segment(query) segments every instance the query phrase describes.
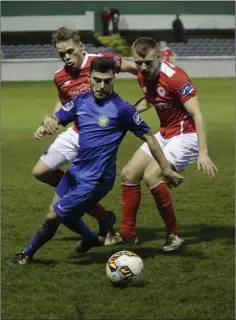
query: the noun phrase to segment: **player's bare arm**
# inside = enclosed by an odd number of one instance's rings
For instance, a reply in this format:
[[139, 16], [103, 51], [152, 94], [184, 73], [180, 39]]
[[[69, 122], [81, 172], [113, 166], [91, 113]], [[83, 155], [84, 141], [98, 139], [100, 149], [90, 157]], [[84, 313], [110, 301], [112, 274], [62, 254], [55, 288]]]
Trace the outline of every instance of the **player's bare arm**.
[[208, 151], [206, 133], [204, 123], [203, 116], [200, 109], [200, 104], [198, 99], [197, 96], [194, 96], [184, 104], [184, 106], [189, 113], [190, 113], [194, 120], [196, 126], [196, 130], [198, 137], [199, 150], [199, 154], [197, 162], [197, 165], [198, 171], [203, 170], [204, 174], [207, 174], [210, 178], [210, 176], [214, 176], [215, 172], [219, 172], [218, 171], [216, 167], [213, 163], [208, 155]]
[[165, 179], [167, 180], [167, 185], [170, 187], [176, 187], [182, 183], [184, 179], [184, 178], [177, 173], [172, 170], [171, 169], [169, 164], [165, 156], [159, 143], [155, 137], [151, 132], [148, 133], [143, 135], [142, 138], [147, 143], [152, 154], [154, 158], [157, 162], [161, 168]]
[[[34, 138], [38, 140], [41, 140], [44, 136], [48, 134], [45, 129], [44, 126], [39, 126], [35, 132], [34, 134]], [[56, 112], [60, 109], [62, 105], [68, 102], [69, 101], [64, 100], [61, 98], [59, 98], [54, 108], [54, 112]], [[44, 121], [47, 117], [51, 117], [48, 115], [47, 114], [44, 118]]]
[[144, 97], [142, 98], [136, 102], [134, 106], [139, 114], [140, 113], [141, 113], [148, 110], [154, 106], [149, 102], [148, 101], [146, 98], [147, 97]]
[[122, 58], [121, 68], [121, 72], [128, 72], [135, 75], [137, 74], [137, 69], [135, 64], [134, 61], [129, 61]]
[[50, 115], [48, 115], [44, 118], [42, 123], [45, 131], [47, 135], [51, 135], [57, 132], [58, 128], [59, 121], [56, 115], [54, 114]]

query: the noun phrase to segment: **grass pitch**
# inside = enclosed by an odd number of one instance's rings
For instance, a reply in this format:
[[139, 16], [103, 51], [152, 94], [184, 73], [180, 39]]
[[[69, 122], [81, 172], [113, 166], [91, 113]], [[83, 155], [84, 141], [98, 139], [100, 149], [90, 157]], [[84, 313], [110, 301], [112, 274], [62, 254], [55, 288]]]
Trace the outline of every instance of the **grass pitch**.
[[[172, 193], [182, 237], [186, 240], [186, 246], [180, 254], [172, 255], [164, 255], [159, 252], [165, 238], [164, 225], [157, 212], [152, 198], [146, 187], [142, 185], [142, 201], [138, 218], [138, 236], [142, 241], [140, 245], [127, 247], [121, 246], [103, 248], [95, 248], [83, 257], [78, 257], [74, 252], [74, 247], [79, 238], [61, 225], [54, 239], [37, 253], [35, 264], [27, 266], [7, 266], [6, 261], [25, 247], [44, 217], [54, 191], [48, 186], [36, 181], [31, 174], [32, 167], [54, 138], [48, 137], [41, 141], [34, 140], [31, 135], [41, 122], [42, 117], [53, 109], [56, 99], [56, 93], [53, 83], [48, 82], [34, 83], [3, 83], [2, 88], [2, 281], [2, 319], [193, 319], [223, 320], [234, 319], [234, 126], [234, 106], [233, 79], [199, 79], [194, 81], [199, 91], [199, 96], [203, 112], [206, 120], [210, 155], [219, 169], [218, 176], [210, 179], [197, 172], [195, 163], [185, 172], [186, 182]], [[118, 289], [111, 286], [106, 278], [105, 271], [105, 263], [111, 255], [121, 249], [130, 249], [140, 255], [144, 262], [144, 272], [145, 286], [136, 288]], [[118, 174], [114, 189], [102, 202], [104, 206], [115, 211], [118, 217], [117, 228], [121, 220], [120, 203], [120, 171], [142, 142], [129, 133], [121, 145], [118, 157]], [[115, 85], [116, 91], [129, 101], [133, 103], [141, 97], [141, 92], [135, 80], [117, 80]], [[153, 109], [142, 116], [151, 126], [154, 131], [158, 130], [159, 123]], [[93, 219], [85, 219], [96, 231], [96, 224]]]

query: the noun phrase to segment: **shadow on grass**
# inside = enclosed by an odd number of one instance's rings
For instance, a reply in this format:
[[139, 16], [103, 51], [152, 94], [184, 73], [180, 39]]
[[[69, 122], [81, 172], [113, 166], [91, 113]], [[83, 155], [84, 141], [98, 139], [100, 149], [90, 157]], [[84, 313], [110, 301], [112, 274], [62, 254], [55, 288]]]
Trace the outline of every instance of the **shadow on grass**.
[[[181, 231], [181, 235], [187, 243], [185, 244], [190, 244], [215, 241], [224, 239], [228, 240], [227, 244], [234, 244], [235, 234], [235, 228], [232, 226], [224, 226], [204, 224], [197, 224], [191, 225], [182, 226]], [[137, 228], [137, 234], [141, 244], [148, 242], [157, 240], [162, 239], [164, 240], [166, 236], [164, 229], [149, 227], [151, 228]], [[68, 236], [66, 237], [58, 238], [53, 241], [80, 241], [82, 237], [78, 236]]]
[[69, 256], [67, 263], [69, 264], [80, 265], [101, 264], [105, 264], [111, 255], [120, 250], [129, 250], [134, 252], [144, 259], [144, 260], [150, 258], [154, 257], [159, 255], [169, 257], [178, 257], [176, 258], [186, 257], [198, 259], [204, 259], [204, 253], [197, 251], [188, 251], [183, 248], [178, 252], [165, 254], [159, 249], [161, 248], [141, 247], [136, 245], [128, 246], [122, 246], [118, 245], [116, 246], [109, 247], [109, 249], [105, 248], [105, 252], [103, 248], [94, 248], [90, 251], [85, 254], [78, 254], [74, 253]]
[[[165, 238], [165, 230], [153, 228], [138, 228], [137, 233], [141, 241], [139, 245], [133, 245], [121, 244], [119, 245], [95, 248], [85, 254], [81, 254], [73, 253], [66, 257], [66, 259], [63, 263], [67, 264], [84, 265], [95, 264], [93, 263], [102, 264], [106, 263], [109, 257], [116, 252], [120, 250], [128, 250], [133, 251], [139, 255], [144, 259], [146, 259], [160, 255], [167, 257], [174, 257], [179, 258], [184, 257], [196, 259], [202, 259], [205, 257], [205, 253], [201, 251], [197, 251], [192, 248], [188, 248], [188, 245], [199, 244], [205, 242], [213, 242], [219, 240], [226, 240], [225, 245], [234, 245], [235, 235], [235, 228], [232, 226], [224, 226], [201, 224], [197, 224], [195, 225], [191, 225], [183, 226], [181, 235], [185, 241], [185, 245], [180, 252], [164, 254], [161, 251], [160, 246], [161, 248], [160, 240]], [[53, 267], [57, 265], [57, 262], [52, 260], [41, 260], [37, 259], [32, 262], [35, 264], [44, 264]], [[57, 241], [71, 241], [75, 242], [81, 240], [80, 236], [71, 236], [54, 239]], [[154, 240], [159, 240], [155, 248]], [[150, 245], [147, 244], [152, 241]], [[71, 249], [73, 250], [73, 245]]]

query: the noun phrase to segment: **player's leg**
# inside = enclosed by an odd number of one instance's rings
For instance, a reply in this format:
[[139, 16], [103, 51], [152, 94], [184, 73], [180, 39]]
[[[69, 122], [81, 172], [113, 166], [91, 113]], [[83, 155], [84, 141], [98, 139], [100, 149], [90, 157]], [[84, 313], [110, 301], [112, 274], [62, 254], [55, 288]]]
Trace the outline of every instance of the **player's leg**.
[[79, 139], [79, 135], [71, 127], [64, 132], [60, 134], [41, 157], [34, 167], [32, 173], [37, 179], [54, 187], [57, 187], [64, 174], [64, 171], [60, 169], [64, 165], [73, 161], [78, 153], [79, 147], [78, 148]]
[[[68, 163], [72, 162], [76, 157], [79, 151], [79, 134], [72, 129], [74, 128], [68, 128], [66, 131], [60, 134], [40, 159], [35, 166], [33, 170], [33, 174], [37, 179], [50, 185], [56, 187], [64, 175], [64, 171], [59, 168]], [[105, 220], [110, 219], [112, 220], [114, 216], [114, 212], [106, 211], [105, 208], [98, 203], [95, 203], [88, 208], [88, 214], [96, 219], [102, 225]], [[101, 230], [103, 235], [105, 233]], [[109, 229], [112, 231], [113, 229]]]
[[122, 238], [131, 243], [137, 243], [136, 232], [136, 220], [137, 214], [141, 199], [141, 190], [140, 183], [143, 177], [145, 169], [152, 160], [142, 149], [138, 149], [126, 166], [122, 170], [121, 174], [122, 186], [121, 206], [122, 208], [122, 223], [120, 228], [120, 232], [112, 237], [106, 239], [105, 245], [112, 245], [121, 242]]
[[53, 207], [59, 220], [67, 227], [71, 230], [83, 236], [83, 239], [79, 246], [76, 247], [77, 252], [86, 252], [91, 248], [95, 246], [100, 246], [104, 244], [105, 237], [99, 236], [89, 229], [82, 219], [82, 217], [87, 211], [90, 204], [101, 199], [111, 188], [105, 186], [104, 190], [98, 190], [98, 186], [94, 189], [88, 186], [84, 186], [79, 183], [74, 187], [67, 192], [66, 197], [63, 196], [59, 201], [55, 203]]
[[56, 193], [49, 208], [49, 211], [46, 217], [31, 239], [29, 244], [23, 251], [19, 253], [8, 262], [11, 264], [26, 264], [31, 261], [36, 252], [47, 242], [54, 236], [59, 226], [60, 222], [57, 218], [55, 213], [53, 209], [53, 204], [57, 202], [60, 198]]
[[[167, 233], [167, 239], [165, 244], [162, 249], [166, 252], [175, 251], [179, 250], [183, 243], [183, 240], [179, 238], [179, 229], [177, 225], [175, 213], [169, 190], [163, 179], [162, 171], [158, 164], [153, 160], [146, 169], [144, 175], [144, 180], [148, 187], [153, 197], [160, 215], [164, 222], [166, 227]], [[170, 164], [173, 170], [175, 168]]]
[[[163, 248], [164, 252], [176, 251], [180, 249], [183, 243], [183, 240], [179, 238], [179, 230], [177, 226], [174, 208], [171, 199], [170, 193], [165, 183], [161, 181], [162, 179], [162, 173], [160, 168], [157, 163], [153, 160], [149, 165], [145, 171], [144, 175], [144, 179], [152, 194], [160, 214], [165, 223], [168, 237], [166, 243]], [[182, 171], [186, 168], [193, 162], [197, 159], [198, 155], [198, 149], [197, 134], [184, 134], [172, 138], [168, 140], [166, 140], [163, 147], [163, 151], [172, 168], [178, 172]], [[156, 176], [160, 176], [159, 180], [155, 180]]]

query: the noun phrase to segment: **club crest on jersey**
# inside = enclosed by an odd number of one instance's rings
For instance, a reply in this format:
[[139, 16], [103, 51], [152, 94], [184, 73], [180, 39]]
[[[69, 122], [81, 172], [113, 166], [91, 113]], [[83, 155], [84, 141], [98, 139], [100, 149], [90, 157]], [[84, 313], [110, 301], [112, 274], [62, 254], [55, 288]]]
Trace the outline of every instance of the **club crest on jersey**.
[[144, 119], [140, 118], [139, 114], [136, 112], [133, 116], [133, 118], [136, 124], [139, 125], [143, 120]]
[[165, 92], [164, 88], [160, 86], [160, 87], [157, 88], [157, 92], [159, 96], [164, 97], [165, 96]]
[[105, 115], [101, 115], [98, 119], [98, 125], [101, 127], [106, 127], [108, 126], [110, 121], [109, 122], [109, 118]]
[[188, 82], [184, 84], [184, 86], [179, 89], [180, 94], [184, 97], [185, 97], [193, 91], [194, 89], [191, 83], [189, 82]]
[[74, 106], [74, 102], [72, 101], [69, 102], [62, 106], [62, 109], [66, 111], [70, 111]]

